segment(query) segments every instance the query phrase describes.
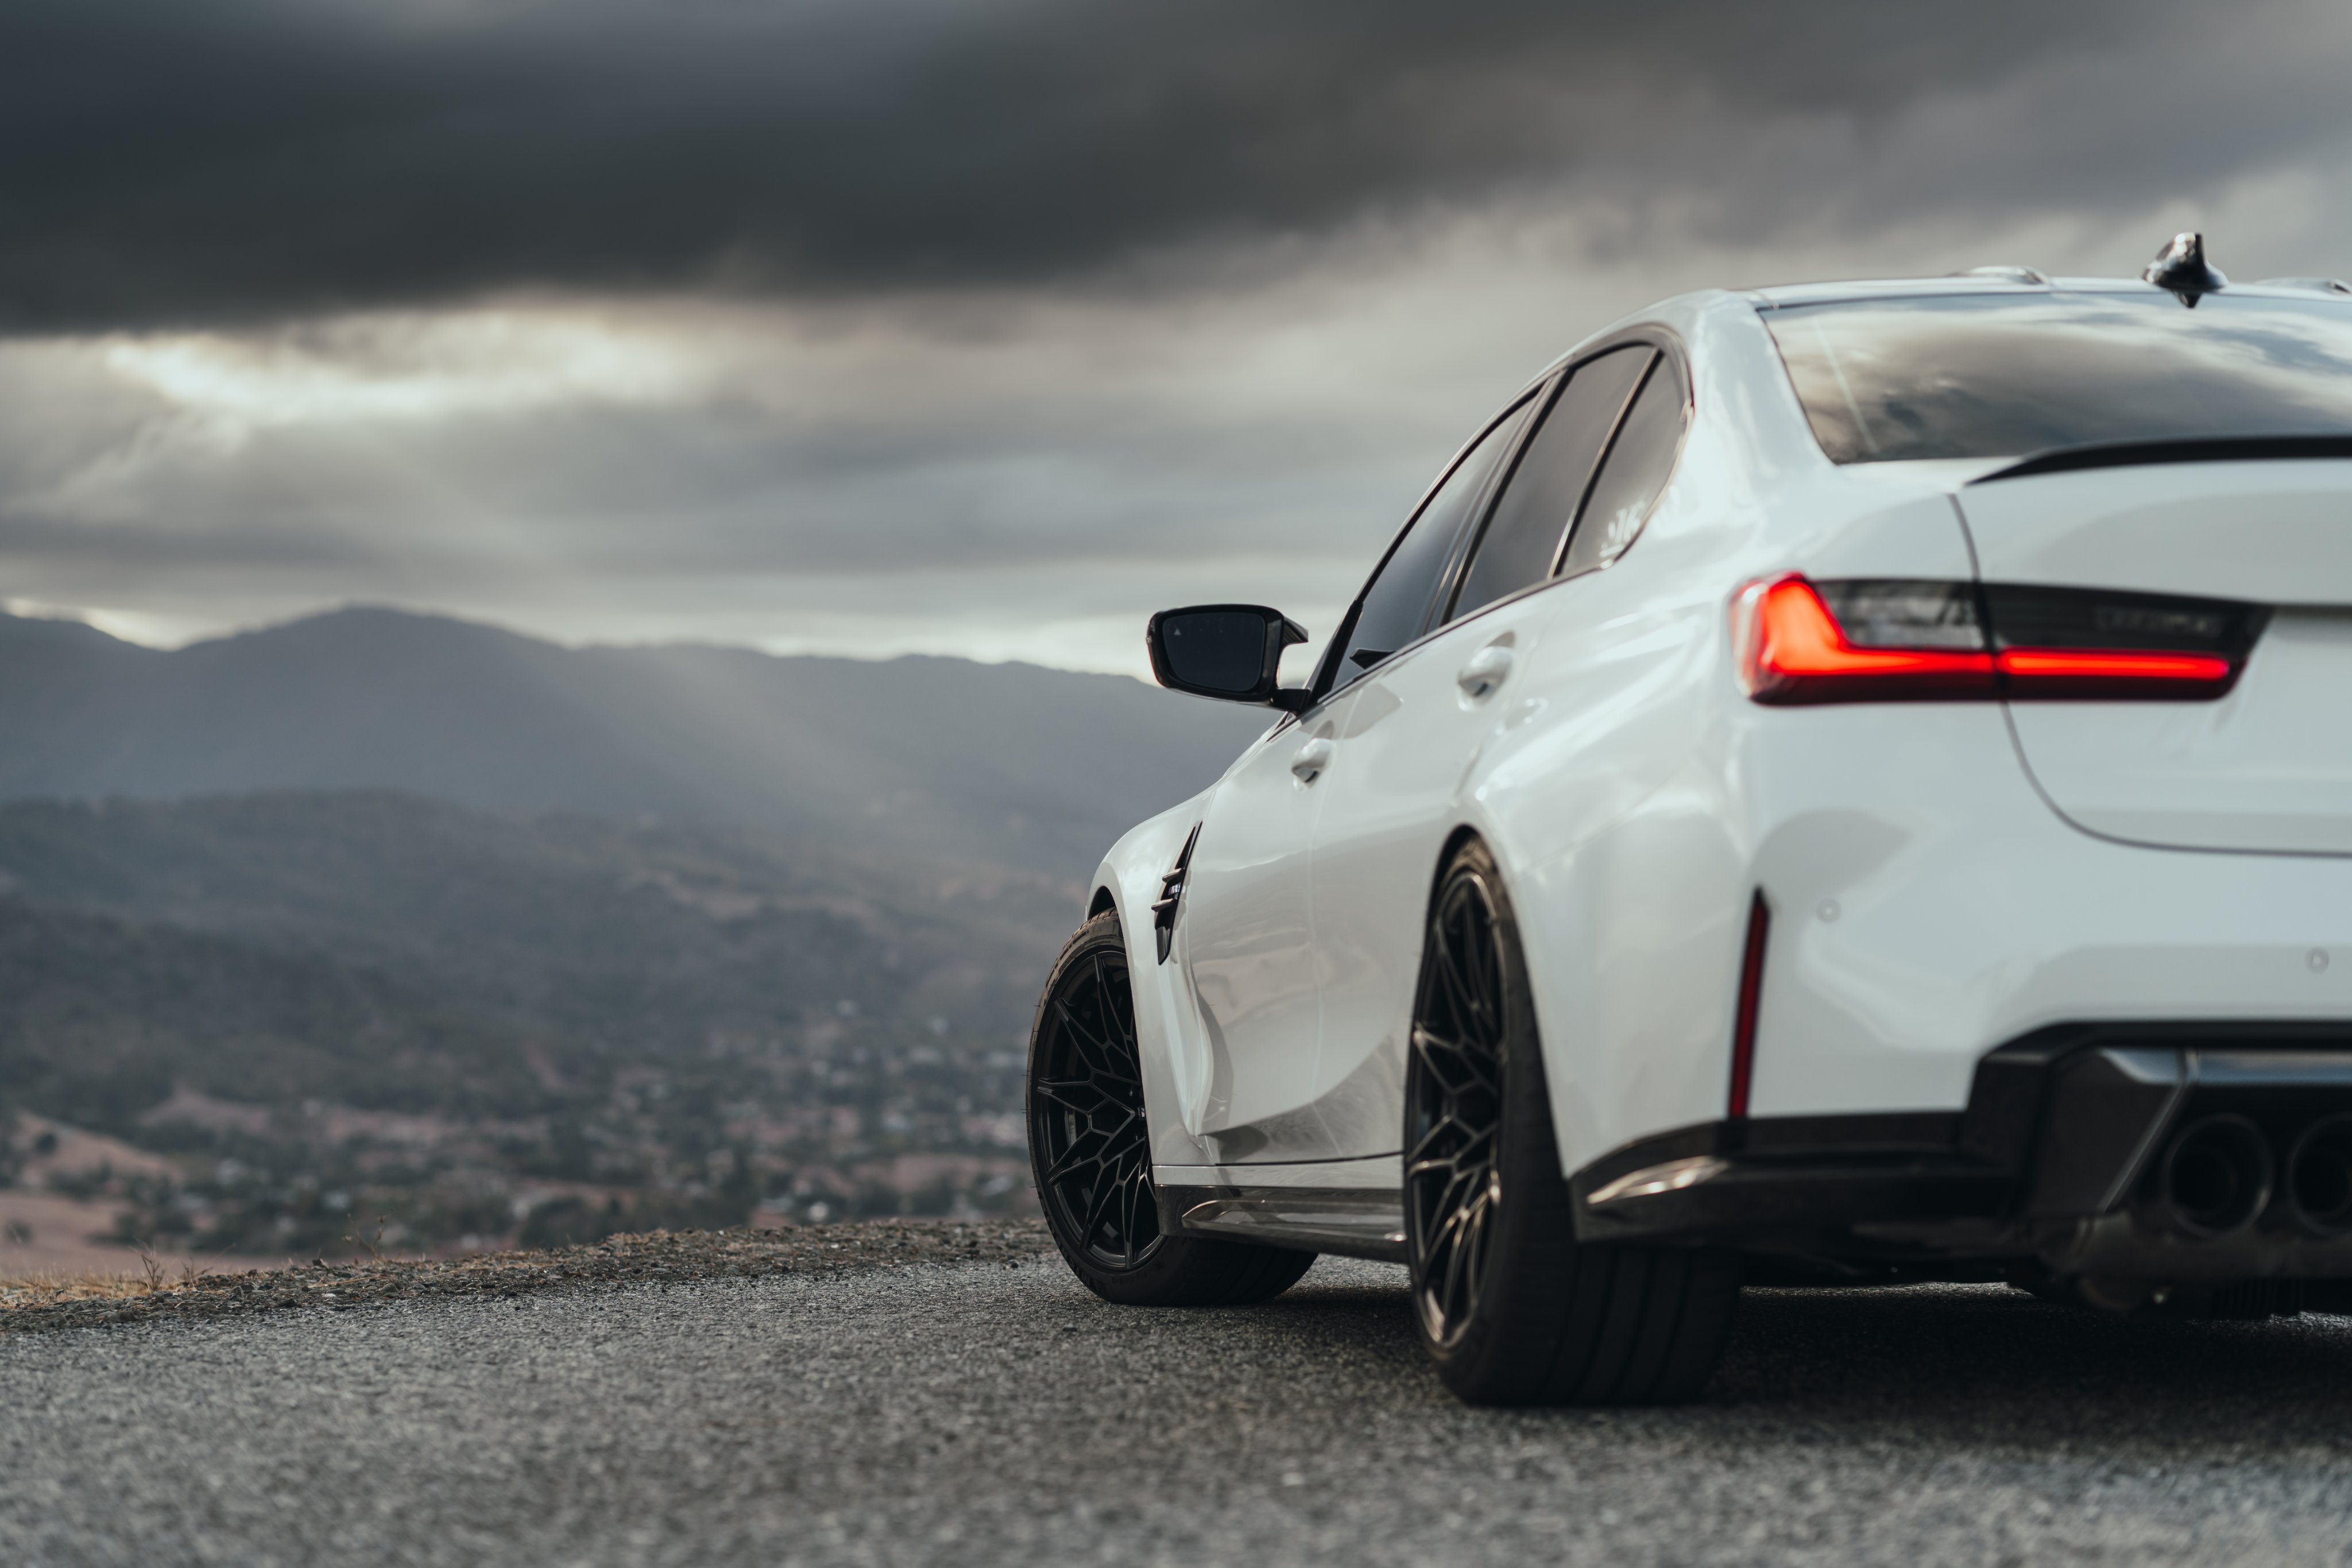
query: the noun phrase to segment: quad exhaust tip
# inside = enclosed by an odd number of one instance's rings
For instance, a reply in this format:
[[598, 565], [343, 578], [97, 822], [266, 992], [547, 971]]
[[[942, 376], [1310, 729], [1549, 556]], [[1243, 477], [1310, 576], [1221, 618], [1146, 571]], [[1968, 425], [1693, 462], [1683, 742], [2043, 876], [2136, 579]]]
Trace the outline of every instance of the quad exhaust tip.
[[[2234, 1114], [2217, 1114], [2198, 1119], [2179, 1132], [2165, 1148], [2154, 1175], [2156, 1217], [2176, 1233], [2196, 1240], [2227, 1236], [2250, 1225], [2270, 1203], [2276, 1167], [2268, 1140], [2252, 1122]], [[2326, 1186], [2326, 1154], [2314, 1153], [2315, 1195], [2324, 1199], [2334, 1190]], [[2352, 1164], [2340, 1170], [2347, 1184], [2343, 1195], [2345, 1222], [2352, 1225]], [[2342, 1149], [2352, 1155], [2352, 1123], [2347, 1123]], [[2296, 1147], [2300, 1156], [2309, 1134]]]
[[2142, 1212], [2168, 1231], [2189, 1240], [2209, 1240], [2231, 1235], [2253, 1224], [2278, 1197], [2284, 1214], [2303, 1234], [2324, 1241], [2352, 1238], [2352, 1113], [2324, 1117], [2308, 1124], [2289, 1143], [2282, 1164], [2263, 1131], [2243, 1116], [2224, 1113], [2204, 1116], [2181, 1128], [2168, 1143], [2151, 1172]]
[[2287, 1157], [2285, 1196], [2296, 1223], [2311, 1236], [2331, 1239], [2352, 1235], [2352, 1116], [2339, 1115], [2320, 1120], [2305, 1130], [2296, 1139]]

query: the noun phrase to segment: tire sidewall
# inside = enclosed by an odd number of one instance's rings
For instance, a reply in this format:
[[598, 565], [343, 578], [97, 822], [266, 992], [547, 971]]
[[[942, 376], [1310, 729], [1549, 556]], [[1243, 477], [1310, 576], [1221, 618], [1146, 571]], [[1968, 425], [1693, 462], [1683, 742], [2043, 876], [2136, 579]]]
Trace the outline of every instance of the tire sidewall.
[[[1490, 1364], [1501, 1351], [1502, 1323], [1515, 1312], [1514, 1292], [1526, 1287], [1526, 1271], [1514, 1265], [1530, 1254], [1571, 1244], [1556, 1231], [1566, 1186], [1559, 1165], [1529, 980], [1512, 907], [1494, 858], [1484, 843], [1473, 839], [1450, 856], [1431, 904], [1433, 916], [1457, 879], [1475, 874], [1483, 882], [1493, 914], [1495, 947], [1501, 971], [1504, 1020], [1501, 1057], [1501, 1113], [1495, 1165], [1500, 1178], [1494, 1228], [1487, 1246], [1478, 1309], [1464, 1332], [1448, 1345], [1433, 1338], [1418, 1304], [1423, 1283], [1418, 1256], [1410, 1260], [1416, 1333], [1448, 1385], [1486, 1381]], [[1415, 1004], [1415, 1022], [1423, 1015], [1420, 990], [1428, 985], [1429, 956], [1425, 953]], [[1409, 1150], [1414, 1108], [1408, 1103], [1405, 1119]]]
[[1164, 1299], [1182, 1270], [1190, 1246], [1185, 1239], [1162, 1233], [1150, 1256], [1131, 1270], [1105, 1267], [1075, 1239], [1066, 1235], [1045, 1181], [1044, 1154], [1035, 1136], [1034, 1087], [1052, 1002], [1070, 971], [1099, 956], [1117, 956], [1129, 978], [1129, 1004], [1134, 1007], [1133, 961], [1125, 946], [1122, 927], [1115, 913], [1106, 911], [1088, 919], [1066, 945], [1055, 963], [1033, 1016], [1024, 1082], [1024, 1116], [1034, 1190], [1056, 1248], [1069, 1268], [1093, 1292], [1109, 1301], [1142, 1305]]

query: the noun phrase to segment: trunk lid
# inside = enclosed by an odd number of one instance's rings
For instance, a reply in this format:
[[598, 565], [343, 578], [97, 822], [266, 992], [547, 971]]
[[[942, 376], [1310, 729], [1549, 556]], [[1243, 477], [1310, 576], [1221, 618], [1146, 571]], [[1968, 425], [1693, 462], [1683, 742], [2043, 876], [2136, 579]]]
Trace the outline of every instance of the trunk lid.
[[2086, 831], [2122, 840], [2179, 849], [2352, 854], [2352, 459], [2147, 465], [1989, 479], [1957, 491], [1983, 581], [2243, 602], [2270, 610], [2237, 682], [2217, 701], [2014, 701], [2008, 707], [2023, 763], [2056, 810]]

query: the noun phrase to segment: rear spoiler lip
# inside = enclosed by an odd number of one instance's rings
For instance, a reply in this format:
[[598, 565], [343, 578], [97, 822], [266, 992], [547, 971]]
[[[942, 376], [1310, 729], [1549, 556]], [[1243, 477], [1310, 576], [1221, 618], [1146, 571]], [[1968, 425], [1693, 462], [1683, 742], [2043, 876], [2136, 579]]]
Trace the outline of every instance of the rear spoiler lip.
[[1966, 482], [1970, 486], [2008, 479], [2052, 473], [2164, 464], [2277, 460], [2352, 459], [2352, 434], [2224, 437], [2101, 444], [2054, 449], [2040, 453]]

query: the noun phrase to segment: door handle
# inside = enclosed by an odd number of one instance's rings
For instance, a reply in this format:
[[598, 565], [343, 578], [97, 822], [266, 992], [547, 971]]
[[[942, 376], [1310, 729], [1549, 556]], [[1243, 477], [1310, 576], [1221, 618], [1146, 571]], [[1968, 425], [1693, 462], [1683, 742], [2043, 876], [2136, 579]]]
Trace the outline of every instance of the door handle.
[[1328, 767], [1334, 753], [1333, 744], [1328, 738], [1316, 737], [1306, 742], [1295, 755], [1290, 764], [1290, 770], [1301, 783], [1312, 784]]
[[1475, 700], [1485, 698], [1497, 689], [1507, 676], [1513, 663], [1511, 649], [1507, 645], [1493, 644], [1484, 649], [1471, 658], [1456, 674], [1457, 684], [1465, 695]]

